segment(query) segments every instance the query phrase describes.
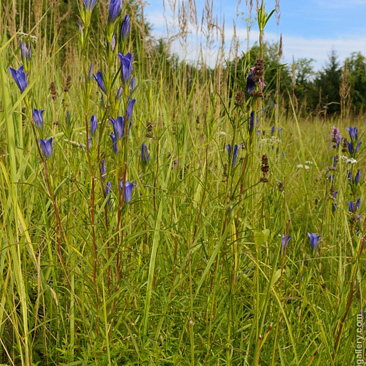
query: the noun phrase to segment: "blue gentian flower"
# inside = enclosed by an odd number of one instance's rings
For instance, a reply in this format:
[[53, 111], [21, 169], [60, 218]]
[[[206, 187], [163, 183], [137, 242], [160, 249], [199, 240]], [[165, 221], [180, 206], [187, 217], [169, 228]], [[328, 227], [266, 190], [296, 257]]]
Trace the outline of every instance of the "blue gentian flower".
[[[234, 150], [232, 164], [233, 168], [235, 165], [237, 160], [238, 150], [238, 145], [235, 145], [234, 148]], [[230, 144], [227, 145], [228, 157], [228, 161], [230, 162], [231, 155], [231, 151], [232, 149]]]
[[141, 155], [142, 161], [145, 165], [146, 164], [150, 161], [150, 154], [148, 152], [147, 145], [143, 143], [141, 147]]
[[105, 160], [102, 160], [102, 163], [100, 169], [101, 174], [102, 178], [102, 180], [105, 180], [106, 178], [106, 164]]
[[97, 128], [98, 123], [97, 118], [95, 115], [92, 115], [91, 120], [90, 128], [92, 136], [94, 137], [95, 136], [95, 132]]
[[358, 140], [358, 131], [357, 127], [350, 127], [347, 129], [349, 133], [349, 135], [352, 141], [354, 140]]
[[[124, 202], [130, 202], [132, 197], [132, 191], [134, 187], [134, 185], [131, 181], [130, 183], [127, 179], [124, 192]], [[123, 181], [120, 182], [121, 188], [121, 193], [122, 195], [124, 185]]]
[[84, 2], [86, 10], [91, 11], [92, 11], [95, 5], [96, 1], [97, 0], [84, 0]]
[[113, 145], [113, 149], [116, 155], [118, 154], [117, 138], [116, 137], [114, 133], [111, 133], [110, 135]]
[[353, 141], [350, 142], [346, 141], [346, 142], [348, 146], [349, 153], [352, 155], [359, 152], [360, 147], [362, 143], [362, 141], [358, 142], [355, 149], [354, 148]]
[[113, 23], [116, 18], [120, 15], [122, 8], [122, 0], [111, 0], [109, 8], [109, 22], [112, 23]]
[[132, 61], [133, 57], [132, 57], [131, 53], [127, 53], [125, 56], [120, 52], [119, 51], [118, 55], [120, 59], [121, 65], [121, 70], [122, 78], [123, 82], [127, 84], [130, 78], [132, 71]]
[[95, 81], [99, 84], [98, 85], [105, 94], [106, 94], [106, 90], [104, 82], [103, 75], [101, 71], [97, 71], [99, 72], [95, 75], [94, 76]]
[[356, 184], [360, 182], [360, 169], [358, 169], [358, 171], [355, 177], [355, 182]]
[[359, 198], [356, 203], [355, 205], [353, 201], [348, 201], [348, 204], [349, 212], [354, 213], [360, 208], [361, 202], [362, 201], [361, 198]]
[[136, 79], [137, 78], [133, 77], [130, 84], [130, 93], [132, 94], [134, 90], [136, 87]]
[[251, 111], [250, 116], [249, 131], [250, 135], [253, 132], [254, 128], [254, 122], [255, 112], [253, 111]]
[[247, 78], [246, 89], [246, 90], [249, 95], [253, 95], [255, 93], [256, 89], [256, 84], [254, 80], [253, 79], [253, 75], [251, 71], [250, 72]]
[[335, 191], [332, 196], [334, 200], [334, 203], [332, 203], [332, 210], [334, 213], [337, 207], [337, 203], [336, 199], [338, 191]]
[[292, 239], [291, 238], [290, 236], [285, 236], [287, 235], [283, 234], [282, 239], [282, 249], [286, 249], [284, 248], [287, 247], [288, 242]]
[[21, 55], [21, 57], [24, 63], [31, 60], [32, 53], [31, 49], [31, 45], [30, 44], [29, 50], [24, 42], [20, 41]]
[[129, 120], [133, 119], [132, 118], [133, 108], [134, 104], [136, 101], [136, 99], [134, 98], [129, 102], [126, 113], [128, 121]]
[[122, 24], [121, 31], [121, 35], [123, 40], [123, 42], [128, 34], [129, 34], [130, 30], [130, 19], [128, 14], [126, 14]]
[[24, 72], [24, 67], [23, 65], [17, 70], [10, 68], [10, 72], [17, 85], [21, 92], [22, 94], [28, 86], [27, 77], [27, 76]]
[[112, 187], [111, 182], [108, 181], [106, 185], [105, 196], [108, 197], [107, 203], [108, 202], [109, 204], [110, 200], [110, 195], [111, 189]]
[[41, 138], [39, 141], [42, 151], [44, 155], [47, 159], [51, 157], [52, 151], [52, 144], [53, 138], [49, 138], [51, 139], [46, 140], [48, 139], [41, 140]]
[[125, 130], [124, 132], [125, 126], [125, 122], [124, 117], [122, 117], [118, 116], [117, 119], [109, 118], [109, 121], [112, 123], [114, 131], [115, 137], [117, 140], [125, 136]]
[[33, 109], [33, 119], [39, 129], [41, 129], [43, 126], [43, 116], [44, 110], [41, 110]]
[[271, 134], [273, 135], [275, 131], [275, 126], [272, 126], [271, 129]]
[[331, 183], [334, 183], [335, 175], [328, 175], [328, 178]]
[[310, 234], [308, 231], [308, 234], [310, 241], [311, 248], [314, 252], [317, 248], [319, 239], [321, 235], [317, 236], [318, 235], [314, 233]]
[[90, 150], [92, 147], [92, 138], [89, 137], [88, 140], [88, 149]]

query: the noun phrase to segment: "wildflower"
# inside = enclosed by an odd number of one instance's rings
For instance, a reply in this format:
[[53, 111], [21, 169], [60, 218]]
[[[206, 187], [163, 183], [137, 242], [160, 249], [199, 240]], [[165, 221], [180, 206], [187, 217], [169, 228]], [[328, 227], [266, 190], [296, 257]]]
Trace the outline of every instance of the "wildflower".
[[334, 182], [335, 175], [328, 175], [328, 178], [331, 183], [335, 183]]
[[353, 179], [351, 170], [348, 170], [347, 176], [348, 174], [348, 180], [352, 183], [356, 183], [356, 184], [360, 182], [360, 168], [357, 172], [354, 181]]
[[90, 150], [92, 147], [92, 138], [89, 137], [88, 140], [88, 149]]
[[43, 126], [43, 116], [44, 110], [41, 110], [33, 109], [33, 119], [39, 129], [41, 129]]
[[239, 106], [243, 106], [245, 102], [245, 95], [243, 91], [238, 91], [235, 97], [235, 105], [241, 107]]
[[107, 179], [106, 178], [106, 164], [105, 160], [103, 160], [100, 168], [100, 172], [103, 180]]
[[134, 90], [136, 87], [136, 79], [137, 78], [133, 77], [130, 84], [130, 93], [132, 94]]
[[120, 15], [122, 8], [122, 0], [111, 0], [109, 8], [109, 22], [112, 23], [113, 23], [116, 18]]
[[103, 76], [101, 72], [102, 71], [98, 71], [98, 72], [95, 76], [94, 74], [94, 79], [98, 84], [98, 85], [105, 94], [106, 94], [106, 90], [104, 82]]
[[132, 70], [132, 63], [133, 55], [132, 57], [131, 53], [126, 53], [128, 54], [124, 55], [120, 52], [119, 51], [118, 55], [120, 59], [121, 65], [121, 73], [123, 82], [127, 84], [130, 78]]
[[51, 139], [46, 140], [48, 139], [41, 140], [40, 138], [39, 142], [41, 146], [42, 151], [44, 155], [47, 159], [51, 157], [52, 151], [52, 144], [53, 138], [49, 138]]
[[122, 87], [119, 87], [116, 97], [117, 101], [118, 100], [122, 97], [123, 89]]
[[335, 191], [332, 196], [332, 197], [334, 201], [334, 203], [332, 203], [332, 210], [334, 213], [337, 207], [337, 203], [336, 199], [338, 191]]
[[93, 137], [95, 136], [95, 132], [97, 128], [98, 123], [97, 119], [95, 115], [92, 115], [91, 120], [91, 126], [90, 124], [91, 133]]
[[253, 76], [252, 72], [250, 72], [247, 78], [246, 89], [247, 93], [252, 96], [255, 94], [256, 88], [256, 84], [254, 80], [253, 81]]
[[348, 148], [349, 153], [352, 155], [359, 152], [359, 149], [362, 143], [362, 141], [358, 142], [355, 149], [354, 146], [353, 141], [350, 142], [346, 141]]
[[113, 149], [116, 155], [118, 154], [117, 138], [116, 137], [114, 133], [111, 133], [110, 135], [113, 145]]
[[86, 10], [91, 11], [92, 11], [95, 5], [96, 1], [97, 0], [84, 0], [84, 2]]
[[317, 236], [318, 235], [314, 233], [310, 234], [308, 231], [308, 234], [310, 241], [311, 248], [314, 252], [317, 248], [319, 239], [321, 235]]
[[141, 147], [141, 158], [143, 163], [146, 164], [150, 161], [150, 154], [148, 152], [147, 145], [143, 143]]
[[358, 140], [358, 131], [357, 127], [350, 127], [347, 129], [349, 133], [349, 135], [352, 141], [357, 140]]
[[[235, 165], [237, 160], [238, 150], [238, 145], [235, 145], [234, 148], [232, 164], [233, 168]], [[227, 147], [228, 155], [228, 159], [230, 163], [231, 155], [231, 151], [232, 149], [230, 144], [228, 144]]]
[[31, 45], [30, 44], [29, 50], [24, 42], [20, 41], [21, 55], [21, 57], [24, 63], [31, 60], [32, 53], [31, 49]]
[[288, 242], [292, 239], [291, 238], [290, 236], [285, 236], [287, 235], [283, 234], [282, 239], [282, 249], [284, 250], [287, 246]]
[[129, 34], [130, 30], [130, 19], [128, 14], [126, 14], [122, 24], [121, 31], [121, 35], [124, 42], [126, 37]]
[[[132, 191], [134, 187], [134, 185], [131, 181], [130, 183], [127, 179], [125, 186], [124, 193], [124, 202], [130, 202], [132, 197]], [[120, 183], [121, 187], [122, 195], [123, 193], [123, 188], [124, 184], [122, 180]]]
[[126, 113], [128, 121], [129, 119], [130, 121], [132, 117], [133, 107], [135, 102], [136, 102], [135, 98], [134, 98], [129, 102]]
[[331, 141], [335, 144], [331, 146], [334, 148], [338, 148], [339, 145], [341, 140], [340, 131], [338, 127], [333, 126], [332, 129], [332, 130], [329, 135], [332, 136], [332, 140]]
[[275, 131], [275, 126], [271, 126], [271, 134], [273, 135]]
[[253, 132], [254, 128], [254, 120], [255, 112], [253, 111], [251, 111], [250, 116], [249, 131], [250, 135]]
[[116, 37], [114, 34], [112, 38], [110, 45], [111, 45], [112, 52], [113, 51], [115, 50], [116, 42]]
[[360, 208], [361, 202], [361, 198], [359, 198], [356, 203], [355, 205], [353, 201], [348, 201], [348, 204], [349, 212], [354, 213]]
[[110, 200], [110, 194], [112, 186], [110, 182], [108, 181], [106, 185], [105, 196], [108, 197], [107, 203], [108, 202], [109, 204]]
[[24, 72], [24, 67], [23, 65], [17, 70], [10, 68], [10, 72], [17, 85], [21, 92], [22, 94], [28, 86], [27, 77], [27, 76]]
[[109, 120], [112, 124], [113, 125], [114, 133], [116, 140], [120, 139], [120, 138], [124, 137], [125, 133], [124, 128], [125, 130], [125, 122], [124, 117], [121, 117], [119, 115], [115, 121], [113, 118], [109, 118]]

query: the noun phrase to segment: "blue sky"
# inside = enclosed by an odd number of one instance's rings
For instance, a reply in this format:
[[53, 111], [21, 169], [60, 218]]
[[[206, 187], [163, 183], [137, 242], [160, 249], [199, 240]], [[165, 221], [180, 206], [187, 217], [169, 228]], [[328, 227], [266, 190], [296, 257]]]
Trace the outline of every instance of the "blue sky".
[[[315, 59], [314, 65], [315, 69], [320, 69], [326, 61], [329, 53], [333, 47], [337, 51], [340, 60], [344, 60], [351, 52], [359, 51], [366, 55], [366, 0], [280, 0], [280, 23], [277, 27], [276, 17], [272, 17], [265, 30], [265, 39], [269, 41], [278, 41], [281, 32], [283, 36], [284, 54], [284, 62], [290, 63], [293, 56], [297, 59], [303, 57]], [[237, 14], [237, 1], [229, 0], [214, 0], [214, 13], [221, 21], [225, 16], [225, 52], [228, 59], [230, 44], [233, 33], [233, 20], [235, 20], [241, 51], [246, 49], [247, 28], [244, 19], [248, 17], [249, 13], [244, 0], [242, 0]], [[193, 26], [189, 25], [190, 34], [186, 42], [172, 41], [172, 50], [189, 61], [195, 61], [198, 57], [201, 43], [208, 64], [213, 65], [217, 57], [218, 42], [214, 42], [208, 49], [205, 45], [204, 38], [200, 32], [195, 30]], [[153, 26], [153, 33], [158, 37], [166, 37], [166, 19], [169, 24], [169, 36], [176, 34], [178, 28], [173, 25], [177, 23], [177, 12], [174, 17], [169, 6], [174, 0], [165, 0], [165, 16], [163, 9], [163, 0], [150, 0], [149, 4], [145, 6], [146, 17]], [[251, 43], [257, 40], [258, 36], [256, 23], [254, 23], [250, 36]], [[204, 4], [203, 0], [196, 0], [196, 5], [200, 20]], [[275, 7], [275, 0], [265, 0], [267, 12]], [[176, 4], [182, 4], [182, 0], [175, 0]]]

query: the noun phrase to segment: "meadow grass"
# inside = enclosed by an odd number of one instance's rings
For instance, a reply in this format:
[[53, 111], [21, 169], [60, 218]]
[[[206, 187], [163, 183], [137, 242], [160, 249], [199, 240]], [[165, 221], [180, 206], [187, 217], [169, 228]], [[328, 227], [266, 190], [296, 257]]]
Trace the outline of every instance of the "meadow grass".
[[[364, 329], [357, 326], [357, 316], [364, 313], [365, 237], [364, 202], [356, 213], [350, 213], [348, 202], [365, 197], [363, 151], [354, 156], [356, 163], [349, 164], [350, 152], [332, 148], [330, 133], [334, 124], [349, 141], [347, 126], [358, 126], [362, 140], [362, 119], [349, 121], [336, 118], [325, 122], [318, 117], [298, 120], [294, 111], [277, 110], [263, 99], [260, 103], [247, 95], [243, 105], [234, 102], [236, 93], [245, 86], [248, 70], [237, 80], [228, 83], [228, 75], [223, 68], [219, 79], [204, 70], [181, 64], [175, 67], [137, 42], [138, 50], [127, 49], [138, 55], [132, 67], [138, 84], [132, 95], [136, 99], [131, 130], [115, 156], [109, 135], [113, 128], [106, 118], [126, 114], [126, 93], [121, 104], [114, 98], [119, 80], [101, 108], [101, 91], [95, 81], [88, 79], [89, 64], [93, 61], [94, 73], [101, 67], [111, 81], [120, 64], [113, 50], [92, 54], [101, 45], [69, 48], [73, 54], [61, 68], [57, 46], [50, 50], [40, 40], [34, 47], [27, 92], [21, 94], [7, 70], [21, 65], [16, 33], [10, 39], [4, 31], [0, 47], [0, 103], [0, 211], [1, 217], [0, 254], [0, 361], [7, 365], [222, 365], [357, 365], [357, 336], [363, 335]], [[54, 138], [52, 156], [47, 160], [38, 153], [34, 130], [38, 138]], [[33, 129], [32, 108], [45, 109], [43, 129]], [[98, 130], [90, 148], [86, 147], [91, 115], [98, 117]], [[130, 202], [125, 202], [119, 186], [128, 179], [135, 184]], [[258, 113], [258, 126], [249, 133], [249, 112], [253, 107]], [[228, 157], [227, 144], [239, 146], [236, 164]], [[307, 232], [321, 235], [316, 251], [311, 249]], [[348, 169], [354, 176], [361, 168], [361, 182], [349, 184]], [[145, 143], [151, 159], [144, 163], [141, 157], [141, 146]], [[106, 180], [98, 173], [103, 158], [106, 163]], [[105, 195], [106, 181], [112, 182], [110, 196]], [[282, 244], [283, 234], [292, 237], [285, 248]], [[268, 159], [269, 172], [264, 171], [265, 154]], [[67, 74], [71, 76], [71, 88], [66, 87]], [[339, 157], [335, 171], [333, 159], [338, 153]]]

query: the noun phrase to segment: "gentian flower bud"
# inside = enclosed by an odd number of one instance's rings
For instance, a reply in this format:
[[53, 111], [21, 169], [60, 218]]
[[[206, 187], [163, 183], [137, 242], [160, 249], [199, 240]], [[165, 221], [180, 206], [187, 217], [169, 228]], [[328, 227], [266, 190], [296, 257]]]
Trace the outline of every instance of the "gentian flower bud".
[[125, 84], [127, 84], [130, 78], [132, 70], [132, 61], [133, 57], [132, 57], [131, 53], [127, 53], [125, 56], [120, 52], [119, 51], [118, 55], [120, 59], [121, 65], [121, 71], [122, 79]]
[[32, 53], [31, 48], [31, 43], [29, 49], [29, 50], [24, 42], [20, 41], [21, 46], [21, 57], [24, 63], [31, 60]]
[[[232, 162], [232, 166], [234, 167], [236, 163], [237, 159], [238, 151], [238, 145], [235, 145], [234, 148], [233, 158]], [[231, 145], [229, 144], [227, 146], [228, 156], [228, 160], [230, 163], [231, 153]]]
[[[130, 183], [127, 179], [124, 192], [124, 202], [130, 202], [132, 197], [132, 193], [134, 186], [134, 185], [131, 181]], [[123, 191], [123, 186], [124, 184], [122, 180], [121, 183], [121, 195]]]
[[121, 35], [124, 42], [126, 37], [129, 34], [130, 30], [130, 19], [128, 14], [126, 14], [122, 24], [121, 31]]
[[92, 115], [91, 119], [91, 123], [90, 127], [91, 133], [93, 137], [95, 136], [95, 132], [97, 128], [98, 123], [97, 118], [95, 115]]
[[355, 177], [355, 182], [356, 184], [360, 182], [360, 169], [359, 169]]
[[122, 8], [122, 0], [111, 0], [109, 8], [109, 22], [112, 23], [113, 23], [116, 18], [120, 15]]
[[116, 97], [117, 101], [118, 100], [122, 97], [123, 89], [121, 86], [118, 90]]
[[27, 76], [24, 72], [24, 67], [23, 65], [17, 70], [10, 68], [10, 72], [17, 85], [21, 92], [22, 94], [28, 86], [27, 77]]
[[103, 181], [104, 180], [106, 179], [106, 163], [104, 159], [102, 162], [102, 164], [100, 170]]
[[249, 131], [250, 135], [253, 131], [254, 129], [254, 118], [255, 112], [253, 111], [251, 111], [250, 116]]
[[84, 0], [84, 2], [86, 10], [91, 11], [92, 11], [95, 5], [96, 1], [97, 0]]
[[110, 137], [111, 137], [113, 145], [113, 149], [116, 155], [118, 154], [118, 151], [117, 140], [114, 134], [115, 133], [111, 133]]
[[132, 94], [134, 90], [136, 87], [136, 79], [137, 78], [133, 77], [130, 84], [130, 93]]
[[310, 241], [311, 248], [314, 252], [317, 249], [318, 243], [320, 236], [320, 235], [318, 236], [314, 233], [310, 234], [308, 231], [308, 234]]
[[334, 213], [337, 207], [337, 203], [336, 199], [338, 191], [335, 191], [333, 195], [332, 196], [334, 200], [334, 203], [332, 205], [332, 210]]
[[92, 147], [92, 138], [89, 137], [88, 140], [88, 149], [90, 150]]
[[291, 238], [290, 236], [286, 236], [284, 233], [282, 237], [282, 243], [281, 241], [283, 251], [287, 246], [288, 242], [292, 239]]
[[114, 34], [111, 41], [111, 48], [113, 52], [115, 50], [116, 42], [116, 38]]
[[91, 81], [93, 76], [93, 67], [91, 63], [88, 74], [88, 81]]
[[136, 99], [134, 98], [129, 102], [126, 113], [128, 121], [129, 120], [131, 120], [132, 116], [133, 108], [134, 104], [136, 101]]
[[110, 182], [108, 181], [106, 185], [106, 187], [105, 196], [108, 197], [107, 203], [108, 202], [109, 204], [110, 200], [110, 194], [112, 186]]
[[150, 154], [148, 152], [147, 145], [143, 143], [141, 147], [141, 155], [142, 161], [145, 165], [146, 164], [150, 161]]
[[48, 139], [41, 140], [41, 138], [39, 141], [42, 151], [44, 155], [47, 159], [51, 157], [52, 151], [52, 144], [53, 138], [49, 138], [51, 139], [46, 140]]
[[104, 82], [103, 76], [101, 72], [102, 71], [97, 71], [99, 72], [95, 75], [94, 76], [95, 81], [99, 84], [98, 85], [105, 94], [106, 94], [106, 90]]
[[33, 109], [33, 119], [39, 129], [41, 129], [43, 126], [43, 114], [44, 110], [41, 110]]
[[114, 135], [116, 139], [117, 140], [125, 136], [125, 130], [124, 132], [125, 126], [125, 122], [124, 117], [121, 117], [119, 115], [115, 121], [113, 118], [109, 118], [109, 120], [112, 124], [114, 129]]

